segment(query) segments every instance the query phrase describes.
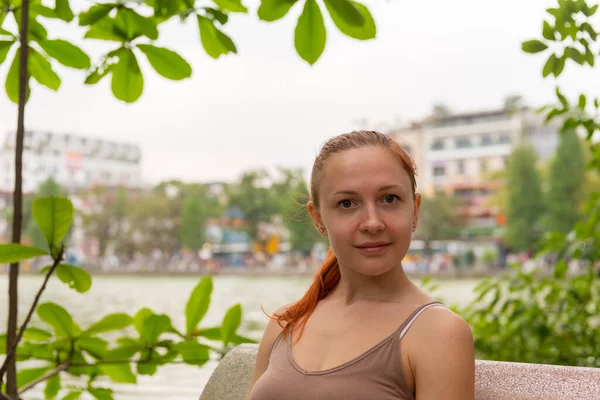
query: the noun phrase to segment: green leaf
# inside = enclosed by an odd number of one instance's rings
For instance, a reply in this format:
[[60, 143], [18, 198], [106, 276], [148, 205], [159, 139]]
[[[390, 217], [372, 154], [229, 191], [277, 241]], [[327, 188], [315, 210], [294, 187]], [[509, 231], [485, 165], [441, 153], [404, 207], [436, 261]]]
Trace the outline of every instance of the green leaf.
[[216, 9], [208, 7], [204, 7], [205, 12], [211, 16], [212, 16], [212, 19], [217, 21], [221, 23], [223, 25], [227, 23], [228, 21], [228, 15]]
[[57, 16], [55, 10], [52, 9], [41, 4], [37, 4], [33, 3], [35, 4], [30, 4], [30, 13], [33, 15], [39, 15], [44, 17], [53, 19], [58, 17]]
[[84, 269], [79, 267], [66, 264], [59, 264], [56, 269], [55, 272], [58, 278], [64, 283], [68, 284], [70, 288], [74, 289], [80, 293], [85, 293], [91, 288], [92, 282], [90, 274]]
[[201, 328], [194, 332], [194, 336], [201, 336], [207, 338], [207, 339], [216, 341], [221, 340], [221, 327], [213, 327], [209, 328]]
[[120, 27], [115, 19], [108, 18], [104, 18], [91, 26], [85, 34], [84, 37], [86, 38], [103, 40], [121, 42], [127, 42], [129, 39], [127, 33]]
[[231, 12], [236, 12], [247, 13], [248, 9], [242, 4], [241, 0], [213, 0], [214, 2], [220, 9]]
[[91, 64], [89, 56], [76, 46], [71, 43], [64, 40], [56, 39], [58, 40], [50, 40], [42, 41], [39, 43], [43, 50], [51, 57], [55, 59], [62, 64], [66, 66], [78, 69], [89, 69]]
[[538, 53], [547, 49], [548, 47], [547, 45], [538, 40], [531, 40], [522, 43], [522, 49], [524, 52], [533, 54]]
[[594, 66], [595, 62], [595, 57], [591, 50], [588, 48], [586, 48], [586, 51], [584, 57], [586, 62], [592, 67]]
[[333, 0], [327, 0], [325, 4], [331, 17], [335, 24], [341, 32], [348, 36], [356, 39], [365, 40], [376, 38], [376, 27], [375, 22], [370, 13], [367, 7], [362, 4], [353, 1], [343, 0], [335, 0], [334, 2], [344, 1], [352, 4], [355, 9], [360, 13], [363, 20], [363, 24], [359, 25], [348, 23], [341, 15], [338, 11], [338, 9], [333, 7], [331, 1]]
[[0, 334], [0, 355], [5, 354], [6, 354], [6, 341], [7, 337], [6, 334]]
[[563, 279], [566, 275], [568, 268], [567, 263], [563, 260], [559, 260], [556, 264], [553, 272], [554, 278], [559, 279]]
[[28, 327], [25, 331], [23, 335], [23, 339], [30, 341], [45, 341], [51, 338], [52, 334], [51, 333], [41, 329], [33, 327]]
[[231, 343], [235, 345], [246, 343], [256, 344], [258, 342], [255, 340], [242, 336], [238, 335], [234, 335], [232, 339], [231, 338]]
[[[19, 100], [19, 77], [20, 55], [20, 47], [16, 52], [14, 56], [13, 61], [9, 70], [6, 78], [5, 89], [8, 97], [13, 103], [18, 104]], [[30, 94], [29, 82], [27, 82], [26, 97], [26, 102], [29, 98]]]
[[89, 388], [88, 390], [90, 394], [96, 398], [98, 400], [113, 400], [113, 391], [112, 389], [104, 388]]
[[50, 371], [51, 367], [49, 366], [45, 366], [47, 367], [25, 369], [21, 369], [17, 374], [17, 387], [20, 388], [29, 383], [43, 376]]
[[56, 0], [55, 12], [58, 18], [59, 18], [64, 21], [69, 22], [73, 20], [74, 16], [69, 4], [69, 0]]
[[598, 9], [599, 5], [597, 4], [593, 6], [584, 11], [584, 15], [588, 17], [590, 17], [594, 15]]
[[296, 4], [297, 0], [262, 0], [260, 6], [258, 10], [258, 15], [261, 20], [268, 21], [274, 21], [283, 18], [288, 12], [294, 4]]
[[98, 337], [88, 337], [84, 336], [77, 339], [76, 344], [76, 349], [80, 351], [86, 351], [94, 357], [102, 359], [107, 356], [107, 349], [109, 343]]
[[57, 374], [47, 380], [44, 392], [44, 398], [48, 400], [52, 400], [53, 399], [57, 396], [59, 391], [61, 387], [61, 381], [60, 376], [61, 375]]
[[201, 40], [201, 42], [207, 54], [215, 59], [222, 55], [228, 54], [230, 52], [237, 53], [236, 47], [232, 40], [215, 26], [213, 21], [205, 17], [198, 15], [198, 22]]
[[89, 74], [86, 78], [84, 83], [88, 85], [94, 84], [98, 83], [101, 79], [113, 71], [114, 64], [111, 64], [102, 69], [98, 68], [97, 68]]
[[62, 197], [42, 197], [34, 200], [32, 207], [32, 214], [37, 224], [44, 236], [51, 250], [59, 245], [67, 233], [71, 225], [73, 217], [73, 205], [69, 199]]
[[209, 347], [201, 344], [194, 340], [181, 342], [175, 345], [175, 350], [181, 354], [183, 361], [187, 364], [193, 365], [200, 366], [206, 363], [210, 358]]
[[31, 35], [31, 39], [36, 41], [45, 40], [47, 37], [47, 32], [45, 28], [34, 18], [33, 17], [29, 19], [29, 34]]
[[566, 47], [565, 50], [565, 57], [570, 58], [574, 61], [581, 65], [585, 64], [584, 63], [584, 58], [582, 54], [576, 49], [572, 47]]
[[587, 100], [585, 95], [583, 94], [582, 93], [579, 97], [578, 106], [581, 110], [584, 110], [586, 106]]
[[553, 41], [555, 40], [555, 31], [553, 27], [546, 21], [544, 21], [543, 24], [543, 29], [542, 34], [544, 38], [548, 40]]
[[15, 41], [0, 41], [0, 64], [2, 64], [5, 60], [8, 54], [8, 53], [14, 42]]
[[192, 68], [181, 56], [171, 50], [151, 45], [143, 45], [141, 44], [137, 46], [147, 57], [149, 62], [156, 71], [156, 72], [166, 78], [174, 80], [180, 80], [190, 77], [192, 73]]
[[363, 26], [365, 22], [365, 18], [355, 5], [355, 3], [349, 0], [324, 0], [325, 4], [330, 13], [335, 14], [339, 20], [343, 22], [347, 25], [359, 26]]
[[[161, 362], [158, 360], [160, 356], [155, 350], [149, 351], [145, 350], [141, 355], [141, 359], [146, 362], [141, 362], [137, 364], [137, 370], [139, 374], [152, 376], [157, 372], [158, 364]], [[149, 355], [152, 355], [151, 359], [149, 359]]]
[[149, 317], [154, 314], [150, 309], [146, 308], [141, 308], [136, 314], [133, 318], [134, 327], [140, 336], [141, 337], [143, 333], [144, 327], [144, 321]]
[[591, 24], [587, 23], [589, 22], [585, 22], [581, 24], [580, 29], [587, 32], [592, 40], [594, 41], [597, 39], [598, 35], [598, 34], [594, 29]]
[[185, 315], [186, 313], [186, 334], [191, 334], [199, 324], [209, 308], [213, 286], [212, 278], [210, 276], [206, 276], [200, 281], [192, 292], [186, 306]]
[[223, 320], [221, 328], [221, 338], [225, 347], [226, 347], [234, 336], [241, 322], [242, 309], [240, 304], [236, 304], [229, 309], [226, 314]]
[[147, 317], [144, 321], [141, 336], [148, 344], [153, 344], [157, 342], [161, 334], [168, 332], [171, 326], [171, 322], [170, 318], [166, 315], [156, 315], [154, 314]]
[[154, 11], [155, 16], [160, 17], [170, 17], [177, 13], [179, 9], [180, 4], [176, 1], [170, 0], [155, 0], [153, 5]]
[[62, 307], [52, 302], [48, 302], [39, 305], [36, 311], [40, 319], [52, 326], [57, 336], [72, 338], [75, 332], [72, 316]]
[[60, 87], [61, 81], [58, 75], [54, 71], [49, 61], [41, 54], [32, 48], [30, 48], [30, 54], [28, 59], [29, 71], [32, 77], [41, 84], [55, 91]]
[[78, 400], [80, 397], [82, 393], [81, 391], [70, 391], [67, 395], [62, 398], [62, 400]]
[[555, 77], [558, 77], [563, 71], [565, 66], [566, 56], [564, 55], [561, 57], [556, 59], [556, 61], [554, 65], [554, 69], [553, 72]]
[[113, 382], [120, 383], [131, 383], [133, 384], [138, 383], [136, 377], [133, 373], [130, 364], [126, 363], [122, 363], [120, 364], [103, 364], [99, 365], [99, 370], [104, 374], [108, 376]]
[[125, 49], [119, 53], [119, 61], [115, 66], [113, 70], [111, 85], [112, 91], [116, 98], [128, 103], [133, 103], [140, 97], [143, 91], [144, 83], [143, 76], [136, 58], [131, 49]]
[[95, 334], [124, 329], [131, 325], [133, 323], [133, 319], [127, 314], [123, 313], [114, 313], [104, 317], [100, 320], [92, 324], [84, 333], [89, 335], [90, 334]]
[[326, 31], [321, 10], [315, 0], [306, 0], [303, 11], [299, 18], [295, 31], [295, 47], [300, 57], [312, 65], [316, 62], [324, 51], [326, 40]]
[[106, 4], [99, 4], [93, 5], [90, 9], [85, 12], [79, 14], [79, 26], [85, 26], [92, 25], [104, 18], [112, 11], [117, 4], [111, 3]]
[[119, 10], [118, 17], [124, 16], [125, 20], [127, 21], [126, 25], [129, 31], [128, 34], [129, 39], [132, 39], [136, 37], [138, 33], [147, 37], [152, 40], [156, 40], [158, 37], [158, 29], [156, 24], [151, 18], [147, 18], [140, 15], [133, 10], [128, 8], [123, 8]]
[[41, 256], [48, 255], [48, 253], [41, 249], [18, 244], [0, 244], [0, 264], [6, 264], [15, 263], [24, 260], [32, 258]]

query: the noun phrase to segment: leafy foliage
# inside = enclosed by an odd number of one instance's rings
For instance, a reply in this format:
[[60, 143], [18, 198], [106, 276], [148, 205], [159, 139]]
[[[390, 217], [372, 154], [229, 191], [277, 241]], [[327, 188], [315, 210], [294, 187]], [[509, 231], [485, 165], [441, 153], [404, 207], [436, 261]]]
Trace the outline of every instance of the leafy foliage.
[[[220, 357], [236, 344], [254, 342], [237, 333], [242, 317], [242, 309], [240, 304], [233, 305], [225, 315], [221, 327], [198, 328], [209, 308], [213, 284], [211, 276], [205, 276], [191, 294], [185, 309], [186, 321], [185, 333], [181, 333], [173, 324], [169, 316], [143, 308], [134, 315], [119, 313], [107, 315], [86, 327], [81, 327], [64, 307], [54, 302], [47, 302], [34, 306], [39, 319], [45, 326], [25, 327], [23, 337], [16, 350], [15, 356], [18, 362], [43, 362], [43, 367], [18, 369], [17, 384], [21, 393], [46, 380], [44, 393], [47, 398], [54, 398], [63, 387], [63, 378], [70, 376], [76, 378], [75, 383], [68, 386], [70, 392], [63, 398], [77, 398], [86, 391], [98, 399], [113, 399], [112, 390], [97, 386], [96, 381], [105, 378], [118, 383], [137, 383], [137, 375], [154, 375], [159, 367], [176, 361], [200, 367], [213, 357]], [[78, 292], [83, 293], [90, 289], [92, 283], [90, 275], [80, 267], [60, 263], [65, 248], [60, 244], [69, 228], [73, 217], [73, 208], [69, 199], [58, 197], [40, 197], [34, 201], [34, 216], [52, 251], [53, 265], [41, 270], [49, 277], [54, 271], [59, 279]], [[0, 248], [0, 262], [13, 262], [48, 254], [43, 250], [16, 244], [2, 244]], [[0, 338], [0, 351], [5, 352], [6, 335], [2, 334]], [[137, 335], [131, 335], [132, 324]], [[110, 340], [104, 335], [110, 331]], [[221, 348], [214, 342], [222, 342]]]
[[[549, 232], [543, 238], [540, 254], [555, 260], [549, 271], [535, 270], [529, 273], [522, 273], [518, 266], [503, 277], [482, 282], [476, 289], [477, 298], [462, 311], [473, 329], [476, 351], [480, 357], [497, 360], [600, 367], [600, 321], [597, 316], [600, 310], [600, 193], [593, 191], [584, 205], [581, 216], [571, 229], [574, 218], [568, 216], [569, 223], [553, 225], [559, 232]], [[542, 24], [541, 38], [523, 42], [523, 50], [530, 54], [550, 52], [542, 71], [543, 76], [561, 76], [567, 62], [594, 67], [598, 51], [596, 42], [598, 34], [590, 19], [597, 11], [598, 5], [590, 5], [586, 0], [558, 0], [558, 7], [546, 10], [552, 18]], [[600, 148], [595, 140], [599, 127], [597, 119], [600, 102], [596, 97], [590, 102], [585, 94], [580, 94], [575, 102], [570, 102], [557, 86], [556, 93], [558, 103], [540, 108], [548, 121], [561, 117], [562, 121], [563, 144], [578, 140], [573, 131], [585, 132], [590, 155], [589, 169], [600, 170]], [[581, 272], [569, 271], [569, 265], [576, 261], [580, 265]], [[556, 161], [554, 175], [567, 166]], [[566, 158], [567, 154], [574, 151], [574, 146], [568, 145], [569, 150], [557, 158]], [[558, 197], [557, 193], [567, 188], [550, 189]], [[577, 172], [572, 178], [577, 181], [581, 175]], [[570, 189], [577, 191], [577, 186]]]
[[[127, 103], [135, 102], [142, 96], [144, 88], [144, 77], [139, 65], [140, 56], [146, 58], [156, 73], [169, 80], [182, 80], [192, 76], [192, 67], [183, 57], [171, 49], [156, 46], [152, 43], [159, 39], [161, 24], [178, 17], [182, 22], [192, 17], [197, 21], [200, 43], [206, 54], [215, 59], [238, 51], [236, 44], [224, 29], [231, 13], [248, 14], [248, 8], [239, 0], [215, 0], [207, 5], [195, 0], [149, 0], [133, 2], [113, 2], [93, 4], [77, 15], [73, 13], [68, 0], [56, 0], [53, 8], [34, 1], [30, 8], [28, 36], [32, 39], [28, 47], [30, 77], [42, 85], [57, 91], [61, 84], [61, 79], [54, 69], [55, 62], [68, 67], [86, 71], [85, 83], [92, 85], [111, 74], [111, 90], [116, 98]], [[303, 10], [297, 21], [294, 36], [295, 47], [300, 57], [312, 65], [320, 58], [325, 49], [326, 41], [325, 17], [317, 0], [262, 0], [257, 13], [261, 20], [270, 22], [282, 19], [297, 2], [303, 4]], [[325, 8], [336, 28], [349, 37], [361, 40], [368, 40], [376, 37], [376, 25], [367, 7], [353, 0], [325, 0]], [[2, 27], [5, 19], [10, 16], [20, 25], [20, 0], [10, 0], [0, 11], [0, 65], [6, 60], [12, 48], [16, 48], [5, 84], [6, 91], [11, 101], [18, 103], [19, 44], [17, 32], [10, 32]], [[65, 40], [50, 37], [43, 23], [45, 19], [55, 19], [85, 27], [84, 39], [107, 41], [115, 44], [114, 48], [94, 63], [81, 48]]]
[[538, 241], [541, 236], [540, 219], [544, 212], [543, 207], [541, 180], [536, 166], [537, 157], [533, 148], [523, 146], [514, 150], [508, 161], [506, 186], [508, 191], [507, 195], [508, 199], [506, 240], [513, 251], [520, 251], [538, 248]]

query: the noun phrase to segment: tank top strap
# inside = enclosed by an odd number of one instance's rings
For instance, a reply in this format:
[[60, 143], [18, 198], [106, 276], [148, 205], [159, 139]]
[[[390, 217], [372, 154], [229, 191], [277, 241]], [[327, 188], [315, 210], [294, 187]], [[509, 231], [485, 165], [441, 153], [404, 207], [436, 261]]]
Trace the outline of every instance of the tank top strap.
[[397, 332], [399, 332], [399, 339], [402, 339], [419, 316], [427, 309], [433, 307], [446, 307], [444, 304], [438, 301], [434, 301], [420, 306], [410, 315], [398, 329]]

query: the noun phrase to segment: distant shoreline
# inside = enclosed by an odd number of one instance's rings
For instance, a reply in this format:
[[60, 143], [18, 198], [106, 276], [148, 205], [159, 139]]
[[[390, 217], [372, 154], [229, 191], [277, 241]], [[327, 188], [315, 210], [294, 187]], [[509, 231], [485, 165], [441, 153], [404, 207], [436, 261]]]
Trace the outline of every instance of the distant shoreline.
[[[313, 277], [316, 271], [311, 269], [307, 270], [291, 269], [266, 269], [258, 268], [254, 269], [228, 267], [222, 268], [218, 271], [143, 271], [116, 271], [88, 270], [92, 276], [98, 276], [117, 277], [119, 276], [128, 277], [197, 277], [207, 275], [233, 277], [255, 277], [264, 278], [297, 277]], [[429, 277], [436, 279], [477, 279], [497, 276], [506, 270], [472, 271], [474, 270], [458, 271], [431, 272], [407, 271], [407, 275], [411, 278], [418, 279]], [[38, 273], [32, 272], [28, 272], [21, 270], [19, 274], [26, 275], [38, 275]], [[0, 270], [0, 274], [7, 274], [7, 270]]]

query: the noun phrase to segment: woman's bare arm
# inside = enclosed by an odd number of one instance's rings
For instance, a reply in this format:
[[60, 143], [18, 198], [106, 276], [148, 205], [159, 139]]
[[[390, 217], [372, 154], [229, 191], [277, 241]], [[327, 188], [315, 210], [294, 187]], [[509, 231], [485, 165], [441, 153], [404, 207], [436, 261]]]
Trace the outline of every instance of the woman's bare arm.
[[414, 371], [416, 400], [432, 400], [436, 399], [455, 400], [474, 400], [475, 364], [473, 338], [470, 328], [460, 316], [446, 309], [438, 308], [423, 314], [418, 329], [420, 343], [411, 347], [411, 365]]
[[[245, 399], [248, 400], [251, 392], [256, 382], [262, 375], [268, 367], [271, 349], [273, 344], [281, 332], [282, 329], [276, 321], [270, 320], [265, 330], [259, 346], [254, 368], [252, 380]], [[281, 314], [288, 307], [287, 305], [277, 310], [275, 314]]]

